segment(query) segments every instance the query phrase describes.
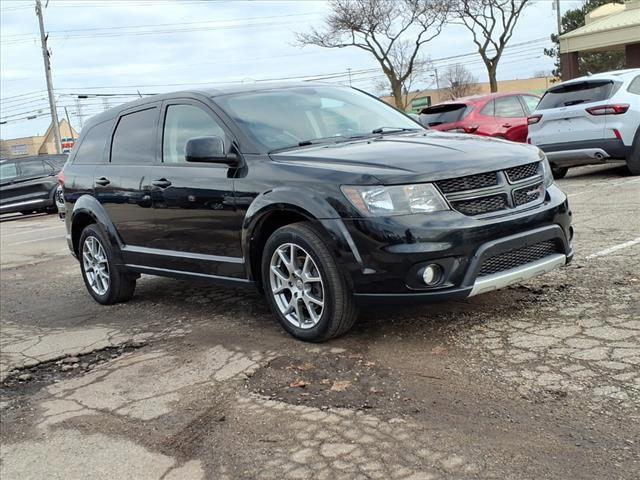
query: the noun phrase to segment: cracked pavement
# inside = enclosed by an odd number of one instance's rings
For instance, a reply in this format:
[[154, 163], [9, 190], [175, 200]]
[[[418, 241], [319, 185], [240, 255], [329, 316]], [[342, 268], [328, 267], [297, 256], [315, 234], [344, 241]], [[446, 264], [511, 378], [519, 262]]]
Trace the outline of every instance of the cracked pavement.
[[[640, 178], [623, 176], [619, 167], [603, 166], [575, 169], [559, 185], [568, 193], [574, 214], [576, 258], [571, 266], [508, 289], [459, 302], [363, 312], [356, 327], [347, 336], [319, 346], [296, 342], [279, 329], [258, 293], [144, 276], [131, 303], [106, 307], [95, 304], [84, 290], [76, 262], [65, 253], [63, 225], [51, 215], [3, 219], [1, 225], [0, 380], [15, 379], [0, 388], [0, 478], [9, 479], [135, 478], [140, 479], [313, 479], [565, 478], [569, 470], [575, 478], [635, 479], [640, 466]], [[97, 350], [140, 341], [141, 348], [110, 355], [86, 368], [65, 367], [65, 362], [88, 363]], [[20, 382], [14, 377], [27, 373], [34, 377]]]

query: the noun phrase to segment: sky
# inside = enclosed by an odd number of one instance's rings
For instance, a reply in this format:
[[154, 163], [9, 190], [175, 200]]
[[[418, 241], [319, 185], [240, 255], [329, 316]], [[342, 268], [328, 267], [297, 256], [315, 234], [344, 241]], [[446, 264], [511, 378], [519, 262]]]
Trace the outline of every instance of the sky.
[[[158, 93], [230, 82], [249, 82], [273, 79], [304, 79], [324, 76], [324, 82], [350, 84], [377, 94], [382, 93], [379, 86], [384, 77], [373, 57], [357, 48], [328, 49], [297, 46], [295, 34], [321, 26], [329, 9], [325, 0], [50, 0], [44, 12], [46, 30], [49, 34], [53, 82], [60, 118], [67, 114], [76, 130], [92, 115], [142, 94]], [[42, 54], [34, 0], [0, 0], [0, 122], [0, 137], [5, 139], [45, 133], [50, 121]], [[552, 9], [553, 0], [536, 0], [524, 11], [498, 69], [498, 79], [528, 78], [541, 71], [551, 71], [554, 60], [543, 55], [543, 48], [550, 45], [549, 37], [556, 29], [556, 13]], [[474, 48], [470, 33], [459, 25], [446, 25], [441, 34], [422, 48], [421, 54], [431, 59], [433, 68], [442, 71], [455, 62], [461, 63], [481, 81], [487, 81], [486, 70]], [[428, 70], [416, 86], [425, 88], [434, 85], [434, 73]], [[577, 0], [561, 0], [561, 12], [582, 4]]]

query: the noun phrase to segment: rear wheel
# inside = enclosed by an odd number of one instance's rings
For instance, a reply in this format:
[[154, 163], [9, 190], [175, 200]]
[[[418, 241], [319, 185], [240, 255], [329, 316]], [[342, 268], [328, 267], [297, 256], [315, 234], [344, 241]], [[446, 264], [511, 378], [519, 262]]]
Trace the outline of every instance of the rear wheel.
[[626, 160], [628, 172], [632, 175], [640, 175], [640, 139], [637, 139], [633, 148], [631, 155]]
[[136, 277], [123, 270], [114, 260], [113, 251], [105, 236], [97, 225], [93, 224], [86, 227], [81, 234], [79, 245], [80, 266], [85, 285], [89, 293], [97, 302], [105, 305], [128, 301], [133, 295], [135, 289]]
[[308, 223], [299, 223], [280, 228], [273, 233], [265, 245], [262, 260], [262, 277], [267, 301], [283, 328], [293, 336], [303, 341], [321, 342], [344, 334], [351, 328], [357, 317], [357, 311], [354, 299], [346, 279], [337, 266], [334, 258], [316, 228]]
[[567, 174], [569, 168], [567, 167], [552, 167], [552, 172], [554, 179], [560, 179], [564, 178]]

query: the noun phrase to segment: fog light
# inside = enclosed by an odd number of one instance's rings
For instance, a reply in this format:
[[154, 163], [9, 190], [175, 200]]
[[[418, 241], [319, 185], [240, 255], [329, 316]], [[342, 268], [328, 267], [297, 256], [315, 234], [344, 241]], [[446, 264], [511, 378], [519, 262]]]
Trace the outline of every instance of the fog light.
[[430, 264], [425, 267], [422, 274], [422, 278], [425, 284], [429, 286], [437, 285], [440, 281], [442, 276], [442, 270], [440, 266], [436, 264]]

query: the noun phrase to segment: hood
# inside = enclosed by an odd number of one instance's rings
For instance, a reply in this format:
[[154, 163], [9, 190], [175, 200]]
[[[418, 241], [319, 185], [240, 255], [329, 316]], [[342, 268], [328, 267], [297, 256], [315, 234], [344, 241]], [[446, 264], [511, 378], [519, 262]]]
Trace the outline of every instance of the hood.
[[382, 183], [388, 184], [414, 182], [426, 182], [498, 170], [534, 162], [540, 160], [538, 148], [532, 146], [486, 137], [464, 134], [454, 134], [430, 131], [425, 133], [388, 135], [349, 142], [301, 148], [270, 155], [275, 162], [352, 173], [364, 173], [374, 176]]

